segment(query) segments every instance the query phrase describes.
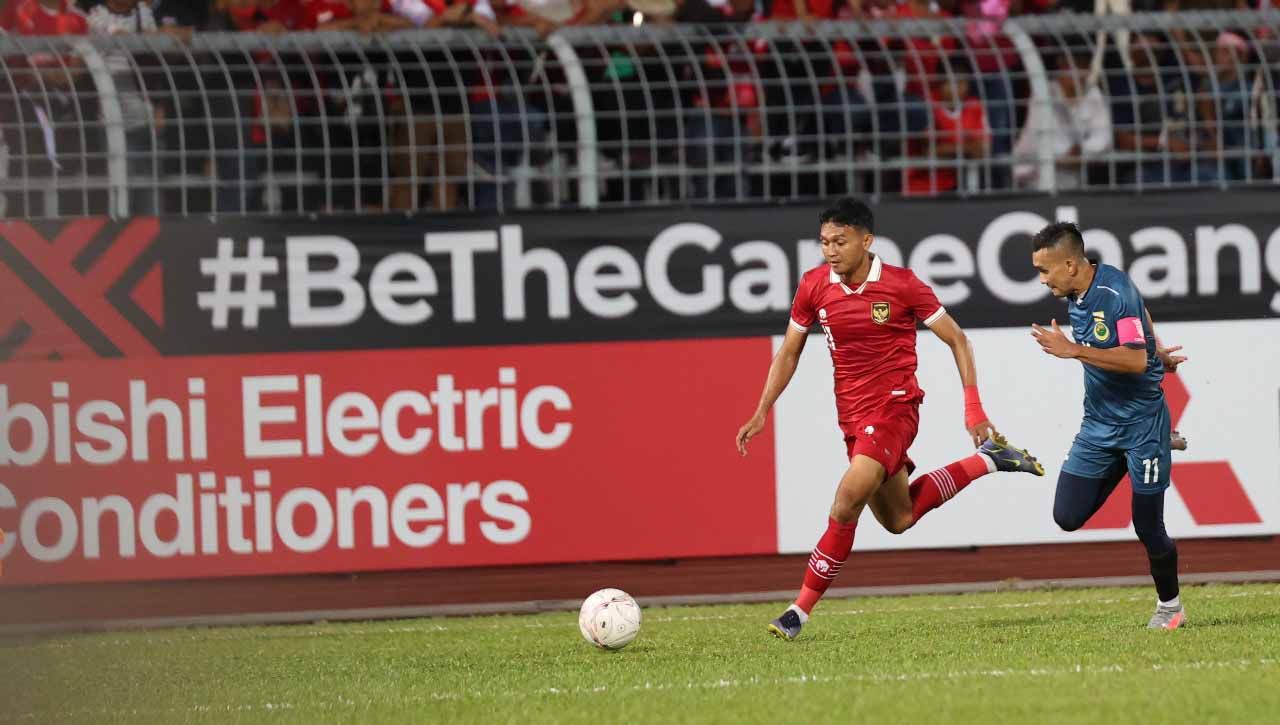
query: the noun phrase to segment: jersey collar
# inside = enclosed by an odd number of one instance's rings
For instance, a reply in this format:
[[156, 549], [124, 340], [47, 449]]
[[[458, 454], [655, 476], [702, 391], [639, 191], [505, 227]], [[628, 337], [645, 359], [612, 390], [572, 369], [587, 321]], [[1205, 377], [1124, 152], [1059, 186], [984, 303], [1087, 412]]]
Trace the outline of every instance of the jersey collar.
[[1074, 299], [1075, 304], [1082, 306], [1087, 295], [1095, 286], [1097, 286], [1099, 274], [1101, 270], [1101, 265], [1093, 265], [1094, 269], [1094, 273], [1090, 284], [1083, 293]]
[[882, 260], [872, 252], [872, 261], [870, 270], [867, 279], [855, 290], [851, 289], [841, 281], [841, 277], [832, 270], [829, 275], [829, 282], [832, 284], [839, 284], [846, 295], [851, 294], [862, 294], [869, 283], [880, 281], [882, 274]]

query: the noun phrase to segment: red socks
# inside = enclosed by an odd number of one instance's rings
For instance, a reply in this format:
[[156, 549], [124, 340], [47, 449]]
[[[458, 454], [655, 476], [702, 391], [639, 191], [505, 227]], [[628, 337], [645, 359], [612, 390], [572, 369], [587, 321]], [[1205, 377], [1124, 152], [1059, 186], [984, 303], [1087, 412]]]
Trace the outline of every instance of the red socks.
[[[801, 590], [794, 604], [807, 616], [841, 570], [852, 548], [857, 521], [844, 524], [829, 518], [827, 529], [811, 553]], [[976, 454], [919, 477], [908, 486], [914, 520], [918, 521], [924, 514], [949, 500], [975, 480], [993, 471], [995, 465], [986, 455]]]
[[949, 500], [975, 480], [992, 471], [993, 467], [989, 458], [982, 454], [976, 453], [969, 457], [952, 463], [943, 468], [925, 474], [910, 483], [909, 490], [914, 520], [918, 522], [923, 515]]
[[801, 591], [795, 605], [808, 614], [840, 571], [852, 548], [856, 525], [856, 521], [845, 524], [829, 519], [828, 528], [811, 554]]

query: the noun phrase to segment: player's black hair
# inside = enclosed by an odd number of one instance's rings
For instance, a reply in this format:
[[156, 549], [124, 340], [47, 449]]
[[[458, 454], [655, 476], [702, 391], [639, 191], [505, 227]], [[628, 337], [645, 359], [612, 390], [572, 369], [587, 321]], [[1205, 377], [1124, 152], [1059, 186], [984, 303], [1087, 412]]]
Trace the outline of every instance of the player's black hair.
[[1080, 259], [1085, 258], [1085, 250], [1082, 235], [1078, 227], [1073, 222], [1055, 222], [1045, 227], [1033, 237], [1033, 252], [1058, 246], [1068, 253]]
[[862, 202], [852, 197], [845, 197], [840, 199], [831, 207], [822, 212], [820, 219], [820, 224], [832, 223], [861, 229], [868, 233], [874, 233], [874, 215], [870, 208]]

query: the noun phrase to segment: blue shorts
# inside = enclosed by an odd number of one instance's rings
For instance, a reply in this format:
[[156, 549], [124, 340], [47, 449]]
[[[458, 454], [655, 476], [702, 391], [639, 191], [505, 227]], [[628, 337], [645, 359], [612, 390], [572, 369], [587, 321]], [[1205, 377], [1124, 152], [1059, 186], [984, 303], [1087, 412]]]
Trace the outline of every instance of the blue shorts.
[[1112, 424], [1086, 418], [1083, 422], [1062, 470], [1081, 477], [1098, 479], [1106, 477], [1123, 463], [1129, 474], [1133, 491], [1142, 494], [1162, 493], [1169, 486], [1171, 459], [1171, 423], [1167, 405], [1163, 405], [1155, 415], [1124, 424]]

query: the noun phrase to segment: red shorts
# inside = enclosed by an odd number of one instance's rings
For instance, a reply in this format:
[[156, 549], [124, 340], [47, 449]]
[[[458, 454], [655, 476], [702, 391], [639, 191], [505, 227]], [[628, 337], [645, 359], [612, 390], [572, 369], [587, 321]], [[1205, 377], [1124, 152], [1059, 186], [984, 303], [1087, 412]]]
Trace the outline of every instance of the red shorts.
[[892, 476], [905, 467], [909, 475], [917, 468], [907, 453], [918, 432], [919, 422], [918, 402], [890, 404], [854, 423], [841, 422], [840, 426], [845, 436], [846, 449], [850, 461], [856, 455], [864, 455], [878, 462], [884, 467], [887, 476]]

